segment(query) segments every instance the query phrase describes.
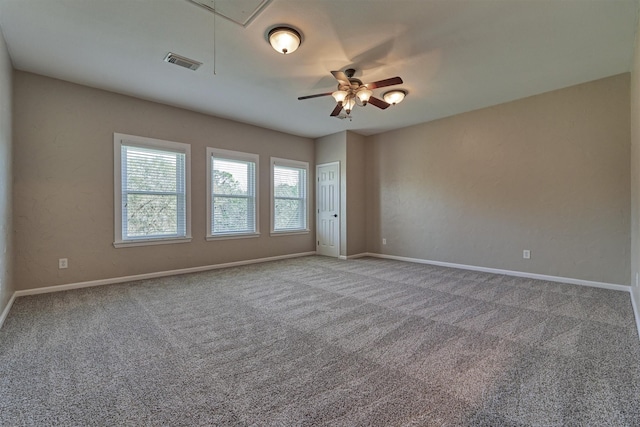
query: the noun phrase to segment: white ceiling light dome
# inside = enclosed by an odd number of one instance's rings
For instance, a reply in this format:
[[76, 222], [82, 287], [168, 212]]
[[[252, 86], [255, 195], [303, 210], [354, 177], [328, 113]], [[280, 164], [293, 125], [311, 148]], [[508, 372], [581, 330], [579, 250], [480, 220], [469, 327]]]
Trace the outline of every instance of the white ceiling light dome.
[[404, 90], [400, 90], [396, 89], [396, 90], [389, 91], [383, 94], [383, 97], [384, 101], [388, 103], [388, 104], [395, 105], [399, 103], [404, 99], [408, 92]]
[[301, 45], [302, 39], [300, 32], [295, 29], [288, 26], [279, 26], [272, 29], [268, 32], [268, 40], [273, 49], [282, 54], [288, 54], [294, 52]]

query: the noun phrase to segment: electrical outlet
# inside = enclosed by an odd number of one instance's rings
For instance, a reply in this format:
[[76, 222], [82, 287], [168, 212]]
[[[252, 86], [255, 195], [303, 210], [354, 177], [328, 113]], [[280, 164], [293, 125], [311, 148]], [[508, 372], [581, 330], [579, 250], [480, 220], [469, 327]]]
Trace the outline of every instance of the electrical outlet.
[[531, 255], [530, 250], [523, 250], [523, 259], [530, 259]]
[[60, 258], [59, 261], [59, 269], [67, 269], [68, 267], [68, 259], [66, 258]]
[[383, 238], [382, 240], [382, 244], [385, 245], [387, 244], [387, 242], [386, 238]]

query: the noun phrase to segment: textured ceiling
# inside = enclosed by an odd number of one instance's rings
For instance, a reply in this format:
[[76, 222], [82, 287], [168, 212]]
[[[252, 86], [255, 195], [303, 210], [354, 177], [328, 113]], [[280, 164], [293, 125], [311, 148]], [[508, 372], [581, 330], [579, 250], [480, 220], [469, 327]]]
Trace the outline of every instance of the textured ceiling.
[[[214, 14], [188, 0], [0, 0], [0, 24], [15, 68], [303, 136], [317, 137], [349, 129], [366, 135], [415, 124], [629, 71], [631, 64], [638, 4], [635, 0], [271, 0], [244, 27]], [[300, 101], [296, 97], [335, 89], [336, 83], [329, 71], [355, 67], [356, 77], [368, 82], [401, 75], [405, 83], [399, 86], [410, 93], [405, 101], [384, 111], [370, 105], [353, 109], [353, 121], [328, 117], [334, 106], [331, 96]], [[269, 28], [286, 22], [303, 31], [304, 43], [293, 55], [279, 55], [268, 45], [265, 35]], [[169, 51], [204, 63], [195, 72], [162, 61]], [[257, 1], [246, 0], [239, 13], [244, 17]], [[231, 4], [231, 0], [217, 0], [219, 11]], [[374, 95], [380, 97], [385, 89], [377, 89]]]

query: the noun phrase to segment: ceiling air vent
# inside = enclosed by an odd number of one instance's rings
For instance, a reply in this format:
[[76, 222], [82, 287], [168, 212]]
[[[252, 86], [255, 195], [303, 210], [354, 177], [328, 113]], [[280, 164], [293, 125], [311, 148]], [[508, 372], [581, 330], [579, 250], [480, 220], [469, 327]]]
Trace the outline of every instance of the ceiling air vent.
[[169, 52], [164, 59], [164, 61], [170, 63], [186, 68], [193, 70], [197, 70], [202, 63], [173, 53]]

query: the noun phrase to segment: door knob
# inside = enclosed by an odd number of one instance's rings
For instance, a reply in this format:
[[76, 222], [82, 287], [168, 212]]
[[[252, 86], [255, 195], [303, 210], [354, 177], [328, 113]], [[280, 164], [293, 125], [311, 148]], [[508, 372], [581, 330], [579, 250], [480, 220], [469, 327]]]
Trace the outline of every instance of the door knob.
[[338, 216], [339, 215], [335, 214], [332, 216], [337, 218]]

